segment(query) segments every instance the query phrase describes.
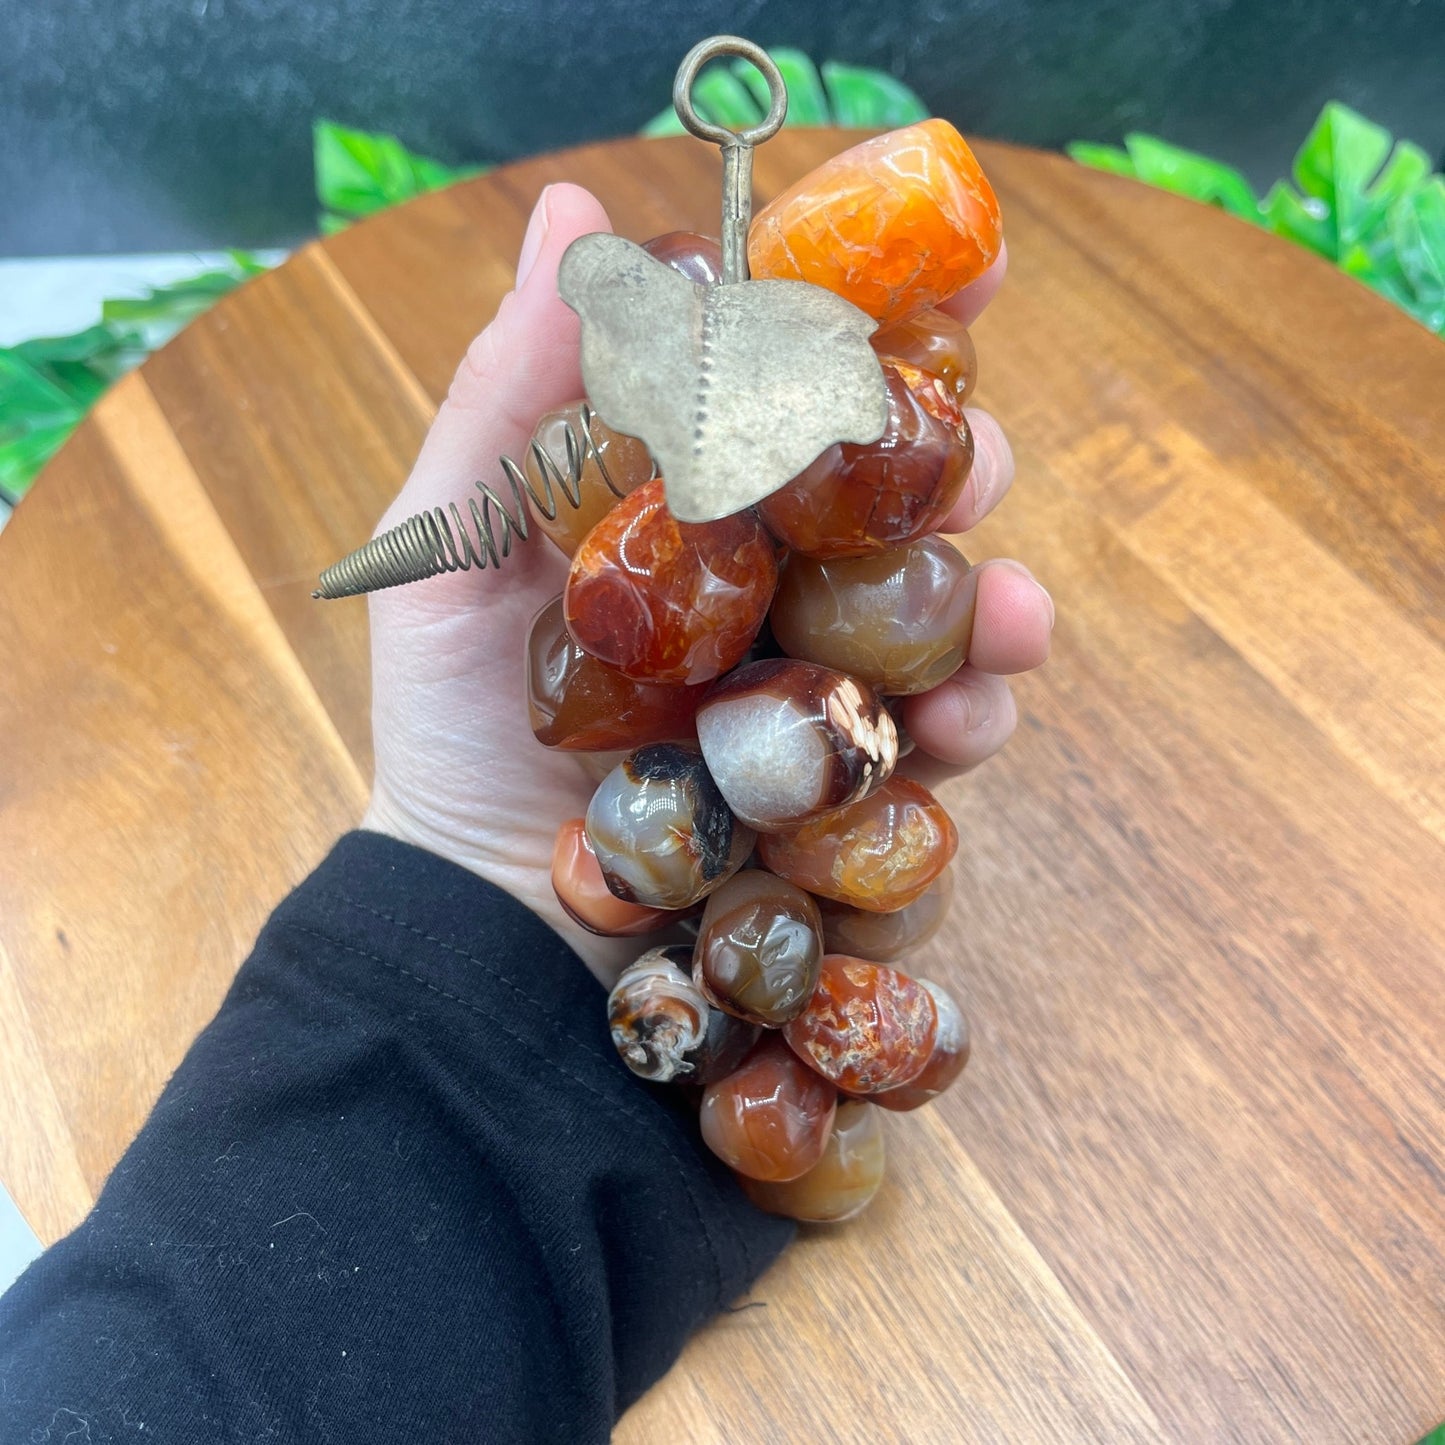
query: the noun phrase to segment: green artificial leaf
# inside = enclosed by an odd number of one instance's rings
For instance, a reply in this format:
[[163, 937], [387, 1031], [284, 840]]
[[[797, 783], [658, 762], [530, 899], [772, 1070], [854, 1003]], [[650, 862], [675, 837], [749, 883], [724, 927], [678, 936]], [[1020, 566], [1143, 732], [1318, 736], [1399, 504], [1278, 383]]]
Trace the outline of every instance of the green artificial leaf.
[[1111, 173], [1137, 179], [1137, 170], [1128, 152], [1118, 147], [1088, 142], [1074, 142], [1066, 146], [1066, 153], [1079, 164]]
[[903, 82], [884, 72], [827, 61], [822, 65], [822, 77], [831, 109], [831, 122], [839, 126], [870, 129], [895, 128], [928, 119], [929, 111], [919, 97]]
[[1265, 227], [1272, 232], [1306, 247], [1331, 260], [1338, 260], [1336, 232], [1325, 203], [1313, 197], [1302, 197], [1285, 181], [1277, 181], [1259, 207]]
[[358, 219], [397, 203], [481, 173], [486, 167], [451, 167], [433, 159], [410, 152], [394, 135], [365, 132], [321, 120], [312, 127], [316, 193], [323, 210], [346, 219]]
[[49, 424], [72, 416], [78, 407], [75, 399], [40, 367], [13, 348], [0, 348], [0, 435], [19, 432], [35, 425]]
[[1416, 190], [1430, 174], [1429, 157], [1418, 147], [1406, 141], [1395, 146], [1390, 132], [1338, 102], [1329, 102], [1324, 108], [1295, 158], [1293, 176], [1302, 193], [1323, 204], [1334, 239], [1333, 254], [1338, 258], [1356, 244], [1368, 244], [1375, 232], [1385, 226], [1390, 207]]
[[1430, 183], [1403, 197], [1391, 208], [1389, 226], [1399, 266], [1418, 295], [1429, 301], [1445, 301], [1445, 177], [1435, 176]]
[[1259, 202], [1248, 182], [1237, 169], [1147, 135], [1133, 133], [1125, 136], [1125, 146], [1138, 179], [1198, 201], [1219, 206], [1234, 215], [1253, 221], [1259, 217]]
[[12, 504], [19, 500], [43, 466], [70, 435], [82, 417], [79, 412], [67, 420], [39, 425], [10, 437], [0, 427], [0, 500]]
[[107, 387], [225, 294], [267, 267], [247, 252], [228, 252], [228, 264], [151, 290], [143, 297], [111, 299], [102, 303], [102, 322], [67, 336], [33, 339], [0, 351], [0, 490], [13, 499], [26, 489], [37, 472]]
[[[832, 117], [827, 96], [817, 69], [807, 55], [795, 49], [781, 48], [769, 52], [781, 75], [788, 94], [787, 122], [793, 126], [814, 127], [828, 125]], [[759, 110], [759, 119], [765, 116], [770, 106], [771, 98], [765, 77], [750, 63], [740, 60], [732, 65], [733, 74], [745, 85]]]

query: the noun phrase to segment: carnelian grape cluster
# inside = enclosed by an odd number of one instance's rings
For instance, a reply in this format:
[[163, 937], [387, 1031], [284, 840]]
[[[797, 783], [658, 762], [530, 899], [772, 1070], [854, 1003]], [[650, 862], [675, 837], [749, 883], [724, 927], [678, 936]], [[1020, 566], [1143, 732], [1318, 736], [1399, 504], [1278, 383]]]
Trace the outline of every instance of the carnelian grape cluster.
[[[884, 1172], [881, 1112], [921, 1106], [953, 1082], [968, 1060], [968, 1024], [947, 991], [891, 966], [936, 931], [948, 907], [949, 866], [959, 838], [947, 812], [924, 787], [894, 771], [910, 745], [899, 723], [901, 702], [944, 681], [968, 656], [976, 580], [956, 548], [933, 534], [958, 499], [974, 459], [965, 409], [976, 366], [968, 332], [937, 305], [986, 270], [1002, 244], [996, 201], [968, 147], [947, 123], [932, 120], [864, 143], [825, 164], [759, 214], [749, 240], [753, 276], [805, 280], [840, 293], [881, 322], [873, 338], [888, 390], [885, 434], [872, 445], [836, 444], [758, 507], [703, 525], [675, 521], [645, 447], [593, 417], [578, 506], [536, 523], [572, 560], [565, 591], [535, 618], [528, 641], [528, 698], [535, 736], [548, 747], [602, 755], [607, 765], [585, 816], [562, 824], [554, 853], [553, 886], [569, 915], [596, 934], [636, 937], [689, 927], [694, 941], [656, 945], [624, 971], [609, 997], [610, 1031], [623, 1059], [643, 1079], [701, 1087], [701, 1134], [763, 1208], [813, 1222], [851, 1218], [873, 1197]], [[696, 282], [721, 280], [718, 244], [689, 232], [654, 239], [646, 249]], [[581, 402], [541, 419], [534, 441], [562, 466], [566, 431], [582, 424]]]

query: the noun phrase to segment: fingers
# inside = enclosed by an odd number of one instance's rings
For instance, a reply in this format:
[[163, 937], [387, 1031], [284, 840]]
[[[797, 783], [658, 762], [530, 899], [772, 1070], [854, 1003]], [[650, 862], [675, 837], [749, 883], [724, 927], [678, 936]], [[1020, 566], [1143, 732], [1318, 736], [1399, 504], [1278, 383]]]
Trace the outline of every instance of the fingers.
[[923, 767], [926, 759], [942, 775], [977, 766], [1002, 748], [1017, 726], [1017, 708], [1008, 684], [1004, 679], [966, 664], [948, 680], [926, 693], [907, 699], [903, 708], [903, 724], [917, 746], [910, 774]]
[[997, 257], [984, 274], [941, 304], [940, 308], [967, 326], [972, 326], [996, 294], [1003, 283], [1008, 265], [1007, 244], [1003, 242]]
[[953, 533], [965, 532], [978, 524], [1003, 498], [1013, 481], [1015, 465], [1011, 449], [1002, 429], [989, 413], [971, 407], [966, 409], [966, 415], [973, 438], [974, 458], [970, 472], [959, 498], [937, 530]]
[[519, 254], [517, 285], [503, 300], [493, 321], [472, 343], [426, 439], [409, 478], [381, 524], [384, 528], [420, 510], [465, 500], [473, 480], [501, 481], [497, 458], [504, 454], [519, 458], [541, 413], [581, 397], [578, 317], [557, 295], [557, 268], [568, 245], [581, 234], [612, 229], [599, 202], [581, 187], [555, 183], [541, 192]]
[[1051, 597], [1020, 562], [1001, 559], [985, 562], [976, 569], [976, 602], [968, 659], [972, 667], [983, 673], [1006, 675], [1028, 671], [1044, 663], [1049, 653], [1055, 614]]

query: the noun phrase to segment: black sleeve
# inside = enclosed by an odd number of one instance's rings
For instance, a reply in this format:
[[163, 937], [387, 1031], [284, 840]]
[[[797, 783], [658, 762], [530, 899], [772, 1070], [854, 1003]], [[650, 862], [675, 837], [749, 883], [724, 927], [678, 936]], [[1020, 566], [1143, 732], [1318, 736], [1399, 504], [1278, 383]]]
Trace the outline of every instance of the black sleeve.
[[616, 1416], [670, 1366], [690, 1331], [741, 1293], [788, 1241], [791, 1226], [757, 1212], [699, 1143], [691, 1107], [629, 1075], [608, 1042], [603, 991], [559, 937], [515, 900], [454, 865], [376, 834], [352, 833], [272, 917], [215, 1019], [197, 1040], [83, 1224], [35, 1263], [0, 1302], [0, 1440], [179, 1441], [605, 1441]]

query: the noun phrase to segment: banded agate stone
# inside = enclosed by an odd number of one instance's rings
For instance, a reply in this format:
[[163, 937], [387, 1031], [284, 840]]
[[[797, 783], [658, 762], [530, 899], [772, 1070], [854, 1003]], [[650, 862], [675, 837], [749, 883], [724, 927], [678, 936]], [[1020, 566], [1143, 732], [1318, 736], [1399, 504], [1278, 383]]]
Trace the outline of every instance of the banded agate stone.
[[923, 693], [952, 675], [966, 659], [972, 633], [977, 585], [967, 560], [950, 542], [936, 535], [924, 537], [895, 550], [866, 557], [820, 561], [796, 555], [789, 557], [770, 616], [774, 638], [787, 654], [844, 672], [890, 696]]
[[888, 398], [888, 419], [880, 440], [866, 445], [836, 443], [823, 451], [804, 471], [759, 503], [759, 513], [770, 532], [789, 547], [808, 556], [823, 559], [867, 555], [899, 546], [936, 529], [957, 501], [973, 463], [974, 441], [960, 404], [941, 380], [907, 362], [885, 360], [883, 368]]
[[693, 982], [688, 969], [692, 950], [684, 944], [651, 949], [622, 971], [608, 998], [609, 1026], [614, 1045], [632, 1073], [653, 1082], [682, 1082], [706, 1085], [733, 1072], [750, 1052], [761, 1030], [710, 1006]]
[[823, 953], [818, 906], [808, 894], [762, 869], [739, 872], [708, 897], [693, 957], [693, 976], [702, 993], [719, 1007], [742, 1018], [771, 1027], [778, 1027], [800, 1012], [813, 994]]
[[560, 595], [539, 611], [530, 628], [527, 644], [528, 709], [534, 736], [547, 747], [576, 751], [630, 750], [648, 743], [688, 739], [694, 734], [694, 718], [705, 689], [638, 681], [583, 651], [572, 638], [565, 624], [563, 599]]
[[656, 259], [663, 262], [693, 282], [704, 285], [721, 284], [723, 271], [721, 245], [719, 241], [696, 232], [676, 231], [658, 235], [644, 243], [643, 248]]
[[945, 311], [930, 310], [879, 329], [870, 340], [875, 350], [882, 357], [904, 362], [937, 379], [952, 397], [958, 407], [964, 406], [971, 395], [977, 380], [977, 352], [966, 327]]
[[752, 827], [763, 830], [790, 828], [865, 796], [891, 775], [897, 758], [897, 730], [893, 719], [872, 690], [842, 673], [790, 658], [752, 662], [717, 682], [708, 691], [696, 717], [698, 739], [711, 774], [734, 814]]
[[617, 897], [608, 887], [585, 829], [585, 820], [579, 817], [566, 821], [559, 830], [554, 847], [551, 869], [552, 886], [559, 903], [568, 916], [587, 931], [603, 936], [633, 937], [660, 931], [678, 916], [667, 910], [640, 906]]
[[871, 1096], [909, 1083], [922, 1073], [933, 1049], [939, 1020], [932, 995], [918, 982], [891, 968], [842, 955], [827, 955], [823, 961], [815, 993], [802, 1013], [783, 1028], [784, 1039], [803, 1061], [844, 1092]]
[[969, 146], [948, 122], [935, 118], [866, 140], [823, 163], [770, 203], [753, 221], [748, 248], [752, 277], [803, 280], [837, 293], [883, 323], [892, 322], [935, 306], [981, 275], [999, 254], [1003, 234], [997, 200]]
[[871, 912], [893, 912], [915, 902], [946, 868], [957, 850], [958, 833], [947, 812], [921, 784], [895, 776], [863, 800], [792, 831], [759, 835], [757, 847], [766, 868], [811, 893]]
[[708, 682], [736, 665], [748, 650], [764, 620], [776, 586], [777, 564], [773, 542], [750, 511], [705, 524], [679, 524], [667, 510], [661, 478], [640, 487], [611, 511], [590, 533], [575, 554], [564, 597], [565, 622], [582, 650], [637, 680], [674, 684]]
[[736, 872], [751, 852], [755, 834], [733, 818], [695, 746], [665, 743], [639, 748], [608, 774], [596, 789], [586, 815], [586, 831], [608, 888], [619, 898], [645, 907], [678, 910], [699, 901]]
[[831, 1084], [805, 1065], [776, 1033], [767, 1033], [737, 1071], [706, 1089], [699, 1114], [702, 1140], [725, 1163], [748, 1178], [773, 1181], [795, 1179], [815, 1166], [822, 1158], [834, 1117], [838, 1094]]
[[951, 996], [941, 987], [927, 980], [918, 980], [932, 997], [937, 1011], [938, 1023], [933, 1046], [924, 1067], [916, 1077], [906, 1084], [873, 1096], [873, 1101], [885, 1108], [897, 1112], [915, 1109], [937, 1097], [955, 1082], [967, 1064], [971, 1048], [970, 1032], [966, 1017]]
[[765, 1211], [808, 1223], [839, 1223], [854, 1218], [868, 1206], [881, 1186], [885, 1172], [884, 1130], [881, 1116], [864, 1101], [844, 1099], [838, 1102], [833, 1127], [821, 1160], [806, 1173], [791, 1181], [760, 1181], [742, 1177], [742, 1187], [754, 1204]]
[[[596, 449], [587, 447], [582, 418], [585, 402], [578, 401], [547, 413], [538, 421], [523, 460], [523, 472], [541, 497], [547, 497], [551, 488], [554, 516], [550, 517], [530, 498], [527, 504], [535, 524], [565, 555], [571, 557], [591, 529], [624, 497], [651, 478], [654, 464], [643, 441], [613, 430], [594, 413], [589, 430]], [[581, 451], [582, 463], [577, 486], [580, 504], [573, 507], [556, 477], [568, 477], [570, 464], [566, 435], [569, 427]], [[539, 448], [551, 462], [545, 469], [536, 453]]]
[[828, 900], [819, 901], [825, 949], [830, 953], [842, 953], [879, 963], [895, 963], [928, 940], [938, 931], [947, 915], [954, 891], [953, 872], [948, 869], [912, 903], [894, 912], [880, 913], [862, 910]]

